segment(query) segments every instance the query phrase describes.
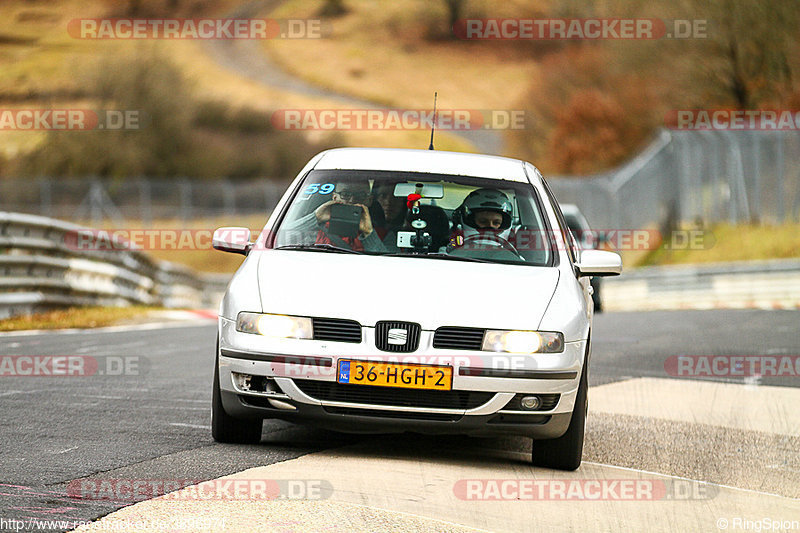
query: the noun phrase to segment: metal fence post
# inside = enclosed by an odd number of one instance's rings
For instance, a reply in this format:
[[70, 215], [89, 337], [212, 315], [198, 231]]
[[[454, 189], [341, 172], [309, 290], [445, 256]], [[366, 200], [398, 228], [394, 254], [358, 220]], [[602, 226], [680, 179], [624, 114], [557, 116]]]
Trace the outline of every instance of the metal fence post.
[[757, 133], [756, 135], [751, 135], [752, 139], [753, 163], [753, 197], [751, 203], [752, 208], [751, 213], [751, 222], [760, 223], [761, 195], [761, 142], [760, 137]]
[[144, 178], [140, 178], [138, 181], [139, 188], [140, 210], [140, 215], [144, 226], [149, 228], [152, 224], [152, 199], [150, 181]]
[[715, 222], [721, 220], [721, 180], [720, 173], [724, 167], [724, 155], [723, 144], [717, 135], [713, 135], [716, 145], [714, 152], [715, 157], [714, 159], [716, 163], [712, 171], [713, 197], [713, 207], [712, 218]]
[[221, 181], [224, 211], [226, 217], [233, 217], [235, 213], [236, 200], [233, 186], [229, 180], [226, 179]]
[[184, 226], [189, 218], [189, 213], [191, 209], [191, 183], [186, 178], [182, 178], [179, 185], [180, 199], [180, 216], [181, 222]]
[[[706, 157], [701, 160], [699, 180], [700, 182], [700, 199], [701, 207], [700, 211], [704, 226], [711, 223], [713, 219], [713, 214], [711, 204], [713, 201], [713, 185], [709, 185], [712, 174], [711, 157]], [[700, 138], [705, 147], [705, 154], [711, 153], [712, 144], [709, 138], [708, 132], [699, 132]]]
[[785, 184], [784, 179], [785, 169], [783, 136], [781, 135], [776, 145], [776, 174], [777, 196], [776, 200], [777, 204], [776, 215], [778, 224], [783, 223], [785, 218], [784, 207]]
[[797, 172], [796, 179], [795, 187], [796, 193], [793, 202], [793, 217], [794, 221], [800, 221], [800, 167]]
[[50, 178], [39, 178], [40, 204], [40, 214], [46, 215], [52, 212], [52, 186]]
[[729, 190], [731, 191], [730, 200], [730, 211], [731, 215], [730, 222], [734, 225], [742, 220], [749, 221], [750, 217], [746, 187], [744, 179], [743, 152], [740, 145], [734, 136], [730, 132], [726, 132], [725, 137], [729, 143], [729, 169], [728, 176]]

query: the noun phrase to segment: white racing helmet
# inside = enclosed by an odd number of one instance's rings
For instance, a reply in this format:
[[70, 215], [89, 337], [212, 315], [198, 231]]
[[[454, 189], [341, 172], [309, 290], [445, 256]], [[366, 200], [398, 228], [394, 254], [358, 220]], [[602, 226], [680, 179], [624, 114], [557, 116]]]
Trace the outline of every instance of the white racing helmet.
[[[460, 225], [465, 238], [473, 235], [491, 233], [507, 240], [510, 236], [513, 207], [512, 203], [504, 193], [495, 189], [482, 188], [474, 190], [467, 196], [459, 207], [453, 212], [453, 222], [455, 227]], [[501, 214], [503, 219], [500, 229], [482, 229], [477, 227], [475, 221], [475, 214], [480, 211], [493, 211]]]

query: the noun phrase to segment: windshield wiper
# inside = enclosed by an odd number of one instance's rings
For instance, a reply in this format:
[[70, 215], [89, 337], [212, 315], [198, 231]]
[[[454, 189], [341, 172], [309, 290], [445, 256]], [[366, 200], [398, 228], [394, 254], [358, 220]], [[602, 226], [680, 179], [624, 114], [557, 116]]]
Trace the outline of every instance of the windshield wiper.
[[427, 253], [397, 253], [381, 254], [385, 256], [398, 257], [410, 257], [425, 258], [430, 257], [461, 261], [497, 264], [493, 261], [484, 259], [461, 256], [455, 256], [440, 252], [429, 252]]
[[321, 251], [355, 254], [363, 254], [364, 252], [349, 249], [326, 243], [316, 243], [312, 244], [306, 244], [284, 245], [273, 249], [278, 250], [298, 250]]
[[461, 256], [456, 256], [445, 253], [439, 252], [430, 252], [424, 255], [427, 257], [433, 257], [445, 259], [462, 261], [484, 263], [488, 263], [495, 264], [495, 262], [490, 260], [483, 259], [471, 257]]

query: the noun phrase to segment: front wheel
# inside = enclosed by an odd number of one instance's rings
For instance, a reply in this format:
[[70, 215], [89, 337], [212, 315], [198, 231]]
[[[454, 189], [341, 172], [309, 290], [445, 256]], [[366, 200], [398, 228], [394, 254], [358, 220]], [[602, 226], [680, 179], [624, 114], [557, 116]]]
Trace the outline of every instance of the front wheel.
[[577, 394], [570, 424], [565, 434], [558, 438], [545, 440], [534, 440], [532, 452], [532, 463], [537, 466], [570, 471], [576, 470], [581, 465], [586, 415], [588, 406], [587, 397], [588, 382], [587, 378], [588, 360], [584, 367]]
[[215, 366], [212, 390], [212, 401], [211, 418], [212, 436], [215, 441], [225, 443], [253, 444], [260, 442], [261, 438], [263, 421], [259, 419], [241, 419], [235, 418], [226, 413], [222, 404], [219, 381], [219, 362], [218, 354], [215, 358]]

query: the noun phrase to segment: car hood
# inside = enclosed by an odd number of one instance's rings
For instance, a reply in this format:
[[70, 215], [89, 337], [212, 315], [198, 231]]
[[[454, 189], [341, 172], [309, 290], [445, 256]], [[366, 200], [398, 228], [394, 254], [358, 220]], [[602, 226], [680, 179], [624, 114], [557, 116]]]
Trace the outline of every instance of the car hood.
[[559, 273], [557, 268], [475, 263], [437, 259], [359, 255], [321, 252], [268, 250], [261, 252], [258, 268], [258, 284], [264, 312], [316, 317], [353, 319], [365, 326], [373, 327], [377, 321], [386, 320], [417, 322], [427, 331], [443, 326], [454, 326], [496, 329], [537, 329], [557, 285]]

